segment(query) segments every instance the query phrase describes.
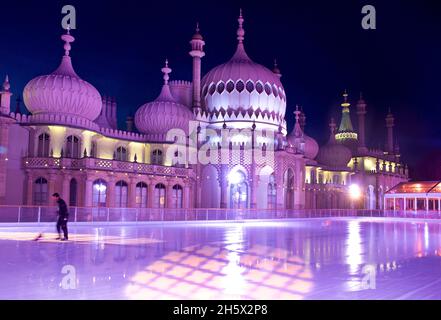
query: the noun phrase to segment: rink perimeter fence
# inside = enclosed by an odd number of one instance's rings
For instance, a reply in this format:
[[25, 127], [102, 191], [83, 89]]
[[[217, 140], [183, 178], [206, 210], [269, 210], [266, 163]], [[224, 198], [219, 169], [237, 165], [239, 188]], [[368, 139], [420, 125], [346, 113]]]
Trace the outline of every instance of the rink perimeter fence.
[[[441, 213], [428, 211], [395, 211], [373, 210], [333, 209], [290, 210], [262, 209], [165, 209], [139, 208], [89, 208], [71, 207], [69, 210], [69, 222], [82, 223], [125, 222], [162, 222], [195, 221], [227, 221], [250, 220], [263, 220], [309, 218], [344, 217], [382, 217], [405, 218], [441, 219]], [[54, 222], [57, 218], [57, 207], [31, 206], [0, 206], [0, 223], [39, 223]]]

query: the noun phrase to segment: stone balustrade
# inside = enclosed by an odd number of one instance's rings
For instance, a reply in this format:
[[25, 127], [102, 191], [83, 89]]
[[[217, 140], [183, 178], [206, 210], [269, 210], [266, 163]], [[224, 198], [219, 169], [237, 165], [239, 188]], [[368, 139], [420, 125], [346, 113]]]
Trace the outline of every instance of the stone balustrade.
[[35, 157], [23, 158], [23, 165], [24, 169], [63, 169], [86, 170], [94, 170], [118, 172], [151, 175], [156, 175], [178, 177], [195, 178], [195, 174], [193, 170], [187, 168], [155, 165], [142, 163], [140, 163], [112, 160], [93, 158], [87, 158], [75, 159], [71, 158]]

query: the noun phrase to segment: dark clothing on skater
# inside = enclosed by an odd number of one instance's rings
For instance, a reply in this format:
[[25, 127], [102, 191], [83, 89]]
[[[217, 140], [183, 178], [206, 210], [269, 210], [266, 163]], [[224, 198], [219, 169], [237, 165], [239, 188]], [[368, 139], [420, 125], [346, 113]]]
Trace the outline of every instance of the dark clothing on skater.
[[65, 241], [66, 240], [68, 240], [68, 231], [67, 227], [68, 217], [68, 211], [67, 206], [64, 200], [60, 198], [57, 201], [59, 208], [57, 226], [56, 224], [58, 234], [61, 235], [61, 229], [63, 232]]

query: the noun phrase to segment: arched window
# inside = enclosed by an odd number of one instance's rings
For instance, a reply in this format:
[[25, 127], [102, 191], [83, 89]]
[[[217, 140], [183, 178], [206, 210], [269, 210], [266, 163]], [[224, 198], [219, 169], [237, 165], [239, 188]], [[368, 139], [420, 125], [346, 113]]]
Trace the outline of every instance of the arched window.
[[165, 208], [166, 196], [166, 189], [165, 185], [161, 184], [157, 184], [155, 187], [154, 206], [156, 208]]
[[267, 205], [268, 209], [275, 209], [276, 207], [276, 186], [274, 174], [269, 175], [268, 186], [267, 200], [268, 204]]
[[116, 199], [115, 203], [116, 207], [121, 208], [127, 208], [128, 206], [128, 184], [124, 181], [121, 180], [116, 183], [115, 188], [115, 195]]
[[152, 152], [152, 164], [161, 165], [163, 164], [163, 154], [161, 150], [157, 149]]
[[33, 191], [34, 197], [34, 205], [47, 205], [48, 203], [48, 183], [46, 179], [42, 178], [38, 178], [34, 183], [34, 193]]
[[69, 201], [69, 205], [74, 207], [77, 206], [77, 184], [78, 186], [76, 179], [72, 178], [70, 182], [70, 191], [69, 196], [70, 194]]
[[173, 188], [172, 193], [173, 191], [172, 200], [172, 208], [178, 208], [176, 209], [183, 208], [183, 190], [181, 186], [179, 185], [174, 185]]
[[47, 133], [39, 134], [38, 141], [37, 156], [40, 157], [49, 157], [49, 156], [50, 150], [49, 152], [50, 146], [50, 137]]
[[146, 208], [147, 206], [147, 198], [148, 192], [147, 194], [148, 189], [147, 188], [147, 184], [143, 182], [139, 182], [136, 186], [136, 203], [137, 207]]
[[98, 207], [105, 207], [106, 205], [106, 200], [107, 184], [104, 180], [100, 179], [97, 180], [93, 182], [93, 195], [92, 193], [93, 199], [92, 197], [93, 206]]
[[236, 171], [229, 174], [230, 192], [230, 207], [234, 209], [238, 209], [247, 208], [248, 204], [248, 187], [245, 174], [241, 171]]
[[116, 149], [116, 156], [115, 160], [122, 161], [127, 161], [127, 149], [121, 146]]
[[68, 137], [67, 136], [65, 152], [65, 156], [68, 158], [79, 158], [81, 157], [80, 144], [80, 139], [77, 137], [72, 135]]

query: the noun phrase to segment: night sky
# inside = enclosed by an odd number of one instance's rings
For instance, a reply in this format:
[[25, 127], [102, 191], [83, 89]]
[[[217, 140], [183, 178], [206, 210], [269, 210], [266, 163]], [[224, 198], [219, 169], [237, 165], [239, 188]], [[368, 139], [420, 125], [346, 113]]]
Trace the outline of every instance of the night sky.
[[[328, 140], [328, 123], [331, 116], [340, 119], [342, 92], [347, 89], [353, 104], [352, 117], [356, 126], [355, 104], [361, 90], [368, 104], [367, 127], [367, 142], [370, 147], [383, 147], [385, 142], [385, 116], [389, 107], [395, 115], [397, 135], [404, 161], [410, 164], [412, 178], [418, 179], [441, 179], [441, 137], [440, 122], [441, 110], [441, 5], [433, 1], [310, 1], [154, 1], [30, 1], [16, 0], [1, 2], [0, 31], [0, 78], [9, 73], [14, 98], [21, 93], [26, 83], [35, 76], [52, 72], [59, 64], [63, 51], [61, 20], [62, 5], [73, 4], [77, 11], [77, 29], [71, 32], [76, 38], [71, 53], [75, 70], [81, 77], [94, 85], [102, 95], [116, 96], [121, 129], [127, 115], [133, 115], [139, 106], [154, 99], [159, 93], [162, 82], [161, 68], [167, 56], [173, 71], [171, 79], [191, 80], [191, 58], [188, 54], [190, 41], [197, 20], [206, 42], [203, 75], [217, 65], [227, 61], [235, 51], [238, 8], [243, 7], [245, 22], [245, 44], [248, 54], [254, 61], [272, 68], [273, 60], [277, 57], [288, 101], [287, 119], [291, 130], [293, 123], [293, 112], [296, 104], [303, 105], [307, 118], [306, 133], [322, 144]], [[366, 4], [375, 5], [377, 12], [377, 30], [365, 30], [361, 28], [361, 7]]]

